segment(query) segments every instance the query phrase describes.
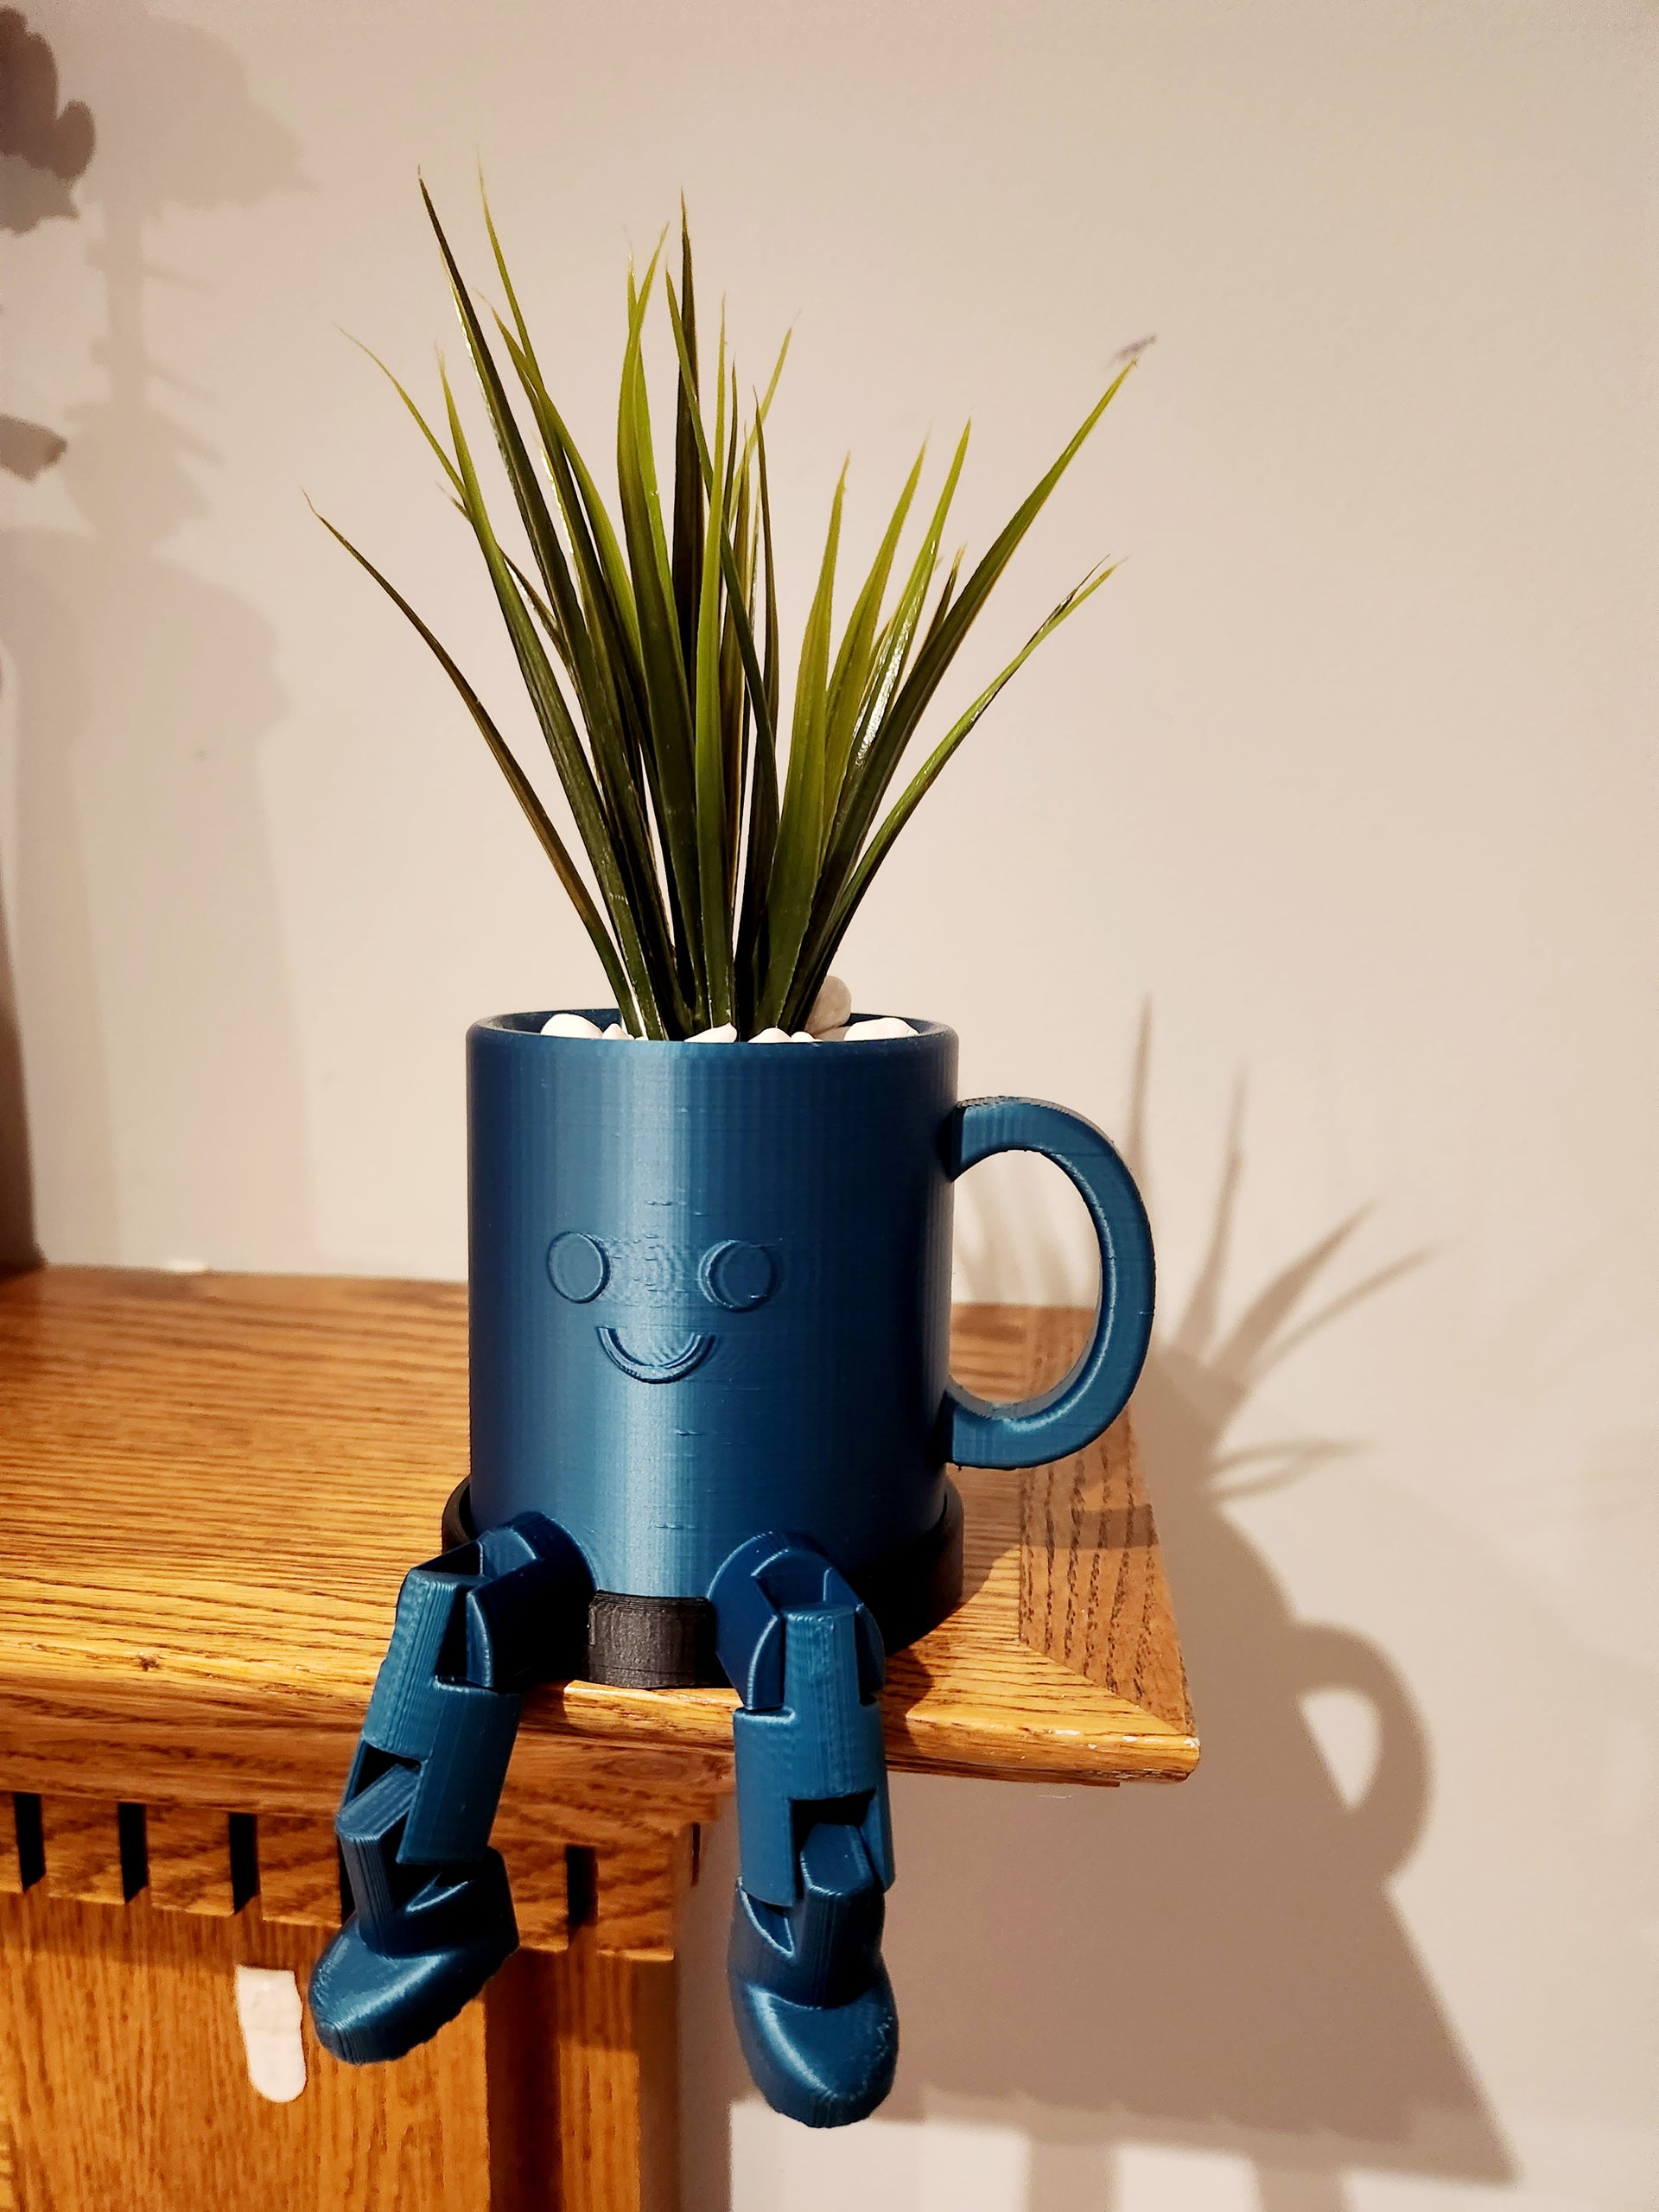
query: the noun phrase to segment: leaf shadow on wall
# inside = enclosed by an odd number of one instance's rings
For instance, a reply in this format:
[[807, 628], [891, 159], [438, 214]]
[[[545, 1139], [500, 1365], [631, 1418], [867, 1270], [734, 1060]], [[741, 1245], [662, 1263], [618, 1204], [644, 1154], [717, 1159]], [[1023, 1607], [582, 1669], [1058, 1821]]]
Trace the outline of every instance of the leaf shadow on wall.
[[[1066, 1790], [898, 1776], [893, 1802], [900, 1878], [890, 1904], [887, 1952], [901, 2005], [901, 2056], [895, 2093], [873, 2125], [925, 2119], [1014, 2129], [1027, 2139], [1025, 2212], [1097, 2212], [1115, 2201], [1114, 2163], [1127, 2145], [1217, 2152], [1253, 2162], [1263, 2212], [1338, 2212], [1349, 2172], [1369, 2170], [1501, 2184], [1515, 2178], [1510, 2151], [1389, 1891], [1423, 1829], [1431, 1796], [1429, 1745], [1413, 1699], [1383, 1650], [1346, 1629], [1300, 1620], [1275, 1574], [1224, 1510], [1230, 1498], [1287, 1481], [1358, 1448], [1325, 1438], [1238, 1452], [1229, 1439], [1268, 1372], [1294, 1346], [1363, 1306], [1419, 1260], [1405, 1259], [1333, 1295], [1325, 1287], [1358, 1220], [1337, 1226], [1262, 1287], [1230, 1325], [1222, 1319], [1243, 1160], [1236, 1114], [1205, 1258], [1178, 1321], [1160, 1330], [1133, 1402], [1205, 1748], [1198, 1774], [1180, 1786]], [[729, 2201], [725, 2107], [747, 2088], [717, 1999], [698, 2003], [685, 2050], [696, 2077], [687, 2097], [689, 2194], [701, 2206]], [[1322, 1757], [1302, 1700], [1333, 1690], [1363, 1700], [1375, 1719], [1372, 1770], [1351, 1804]], [[1146, 1189], [1147, 1033], [1143, 1031], [1127, 1156]], [[983, 1217], [974, 1274], [1020, 1238], [1020, 1224]], [[733, 1823], [724, 1821], [704, 1865], [723, 1892]], [[697, 1941], [711, 1947], [713, 1910], [698, 1915]], [[969, 1277], [969, 1292], [990, 1296], [998, 1280]], [[710, 1972], [689, 1956], [690, 1980]]]
[[[0, 232], [21, 237], [52, 218], [73, 219], [78, 213], [70, 188], [92, 159], [96, 136], [90, 111], [81, 101], [60, 105], [57, 68], [50, 48], [15, 8], [0, 10]], [[38, 1262], [22, 1052], [3, 880], [0, 881], [0, 1272], [29, 1268]], [[46, 425], [0, 412], [0, 469], [29, 482], [61, 458], [66, 441]]]
[[[168, 210], [243, 207], [302, 183], [295, 141], [251, 97], [239, 64], [223, 45], [194, 29], [120, 0], [100, 11], [98, 41], [87, 54], [99, 127], [80, 102], [55, 111], [56, 72], [41, 41], [25, 33], [35, 128], [7, 149], [7, 224], [16, 231], [79, 212], [66, 169], [80, 159], [96, 241], [85, 255], [102, 276], [107, 397], [68, 410], [60, 429], [13, 422], [0, 442], [0, 458], [14, 474], [60, 480], [86, 527], [15, 529], [0, 537], [0, 597], [14, 756], [10, 903], [23, 1055], [35, 1116], [35, 1208], [57, 1257], [235, 1260], [245, 1252], [301, 1265], [308, 1195], [297, 1053], [258, 776], [258, 746], [284, 712], [274, 632], [253, 607], [168, 556], [166, 542], [207, 505], [196, 476], [219, 456], [167, 410], [181, 397], [199, 418], [212, 398], [150, 358], [144, 314], [156, 286], [189, 283], [147, 258], [147, 232]], [[14, 189], [27, 171], [39, 189]]]

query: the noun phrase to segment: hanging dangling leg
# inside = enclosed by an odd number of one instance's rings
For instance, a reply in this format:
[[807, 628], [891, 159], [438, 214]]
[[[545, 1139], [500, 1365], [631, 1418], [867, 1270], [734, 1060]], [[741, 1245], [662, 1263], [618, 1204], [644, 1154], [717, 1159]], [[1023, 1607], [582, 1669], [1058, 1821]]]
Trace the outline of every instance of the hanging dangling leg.
[[335, 1827], [356, 1910], [314, 1969], [309, 2001], [320, 2039], [336, 2056], [354, 2063], [396, 2058], [430, 2037], [475, 1995], [518, 1944], [505, 1865], [487, 1843], [518, 1723], [523, 1691], [537, 1681], [574, 1675], [582, 1666], [591, 1579], [579, 1548], [542, 1515], [526, 1514], [410, 1571], [400, 1591], [391, 1640], [378, 1675]]
[[885, 1657], [875, 1622], [829, 1559], [804, 1539], [765, 1535], [746, 1544], [724, 1564], [712, 1587], [720, 1660], [743, 1702], [734, 1720], [741, 1864], [728, 1959], [728, 1977], [740, 2038], [753, 2076], [772, 2107], [810, 2126], [840, 2126], [868, 2116], [891, 2088], [897, 2052], [897, 2020], [892, 1989], [880, 1952], [885, 1892], [894, 1877], [879, 1697]]

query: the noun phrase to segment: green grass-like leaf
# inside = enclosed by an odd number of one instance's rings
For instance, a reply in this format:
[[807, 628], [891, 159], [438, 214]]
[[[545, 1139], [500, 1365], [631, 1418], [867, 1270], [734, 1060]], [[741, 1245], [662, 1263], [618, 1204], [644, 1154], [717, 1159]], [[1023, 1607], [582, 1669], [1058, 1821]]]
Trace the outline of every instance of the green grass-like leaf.
[[432, 418], [374, 354], [443, 471], [448, 493], [476, 542], [575, 831], [581, 861], [556, 828], [499, 728], [443, 645], [383, 572], [329, 521], [324, 525], [410, 620], [456, 688], [592, 940], [624, 1020], [636, 1034], [672, 1039], [730, 1020], [745, 1036], [775, 1022], [800, 1027], [874, 874], [944, 768], [1027, 658], [1106, 581], [1103, 566], [1062, 601], [927, 753], [891, 805], [887, 798], [938, 691], [1014, 552], [1135, 365], [1122, 370], [964, 581], [961, 552], [940, 576], [943, 539], [968, 452], [964, 430], [911, 553], [900, 553], [925, 473], [925, 448], [899, 490], [875, 553], [837, 632], [834, 603], [848, 471], [836, 487], [798, 660], [786, 747], [783, 745], [779, 585], [766, 431], [791, 339], [745, 415], [721, 315], [712, 379], [701, 374], [692, 244], [682, 203], [678, 283], [662, 277], [676, 373], [671, 512], [664, 517], [647, 393], [645, 335], [664, 242], [637, 281], [631, 269], [616, 423], [616, 500], [613, 516], [551, 394], [486, 197], [483, 219], [506, 315], [480, 312], [423, 182], [423, 195], [520, 541], [504, 544], [453, 390], [440, 364], [441, 418]]

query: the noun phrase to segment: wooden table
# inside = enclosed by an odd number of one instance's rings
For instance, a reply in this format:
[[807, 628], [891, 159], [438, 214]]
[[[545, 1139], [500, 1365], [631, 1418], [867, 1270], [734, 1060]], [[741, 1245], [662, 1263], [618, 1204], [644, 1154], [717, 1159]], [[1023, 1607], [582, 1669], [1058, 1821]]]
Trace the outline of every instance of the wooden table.
[[[390, 2067], [342, 2068], [305, 2031], [306, 2091], [279, 2106], [251, 2089], [232, 1997], [233, 1963], [291, 1967], [302, 1984], [340, 1913], [332, 1817], [405, 1568], [436, 1551], [442, 1505], [467, 1468], [465, 1290], [444, 1284], [49, 1268], [0, 1282], [0, 1452], [8, 1519], [0, 1558], [0, 2210], [214, 2212], [529, 2212], [529, 2207], [660, 2212], [677, 2202], [674, 1940], [677, 1904], [696, 1873], [699, 1833], [731, 1788], [729, 1692], [639, 1693], [575, 1681], [539, 1693], [529, 1706], [494, 1834], [510, 1867], [524, 1946], [485, 1995], [427, 2047]], [[888, 1758], [896, 1769], [1095, 1783], [1182, 1778], [1198, 1757], [1169, 1597], [1128, 1419], [1084, 1454], [1028, 1476], [965, 1471], [967, 1599], [951, 1619], [890, 1662], [884, 1706]], [[1085, 1317], [1042, 1308], [959, 1308], [955, 1370], [982, 1395], [1020, 1396], [1063, 1372]]]

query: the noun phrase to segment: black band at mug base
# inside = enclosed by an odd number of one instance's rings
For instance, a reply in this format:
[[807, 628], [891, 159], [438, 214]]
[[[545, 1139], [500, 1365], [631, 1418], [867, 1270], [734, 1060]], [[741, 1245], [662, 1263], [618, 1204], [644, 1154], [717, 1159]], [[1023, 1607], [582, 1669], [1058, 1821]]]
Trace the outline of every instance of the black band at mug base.
[[[660, 1689], [723, 1686], [725, 1680], [715, 1655], [714, 1609], [706, 1599], [642, 1596], [598, 1591], [589, 1609], [586, 1679], [613, 1687]], [[888, 1653], [905, 1648], [944, 1619], [960, 1602], [963, 1586], [963, 1509], [959, 1491], [947, 1478], [944, 1507], [934, 1528], [846, 1577], [874, 1618]], [[473, 1541], [476, 1534], [470, 1509], [469, 1482], [463, 1480], [448, 1499], [442, 1516], [442, 1540], [446, 1549]]]

